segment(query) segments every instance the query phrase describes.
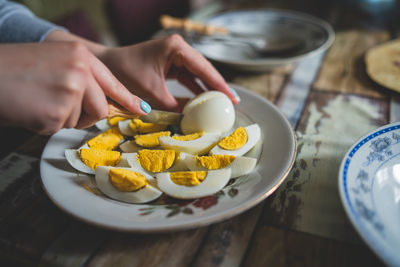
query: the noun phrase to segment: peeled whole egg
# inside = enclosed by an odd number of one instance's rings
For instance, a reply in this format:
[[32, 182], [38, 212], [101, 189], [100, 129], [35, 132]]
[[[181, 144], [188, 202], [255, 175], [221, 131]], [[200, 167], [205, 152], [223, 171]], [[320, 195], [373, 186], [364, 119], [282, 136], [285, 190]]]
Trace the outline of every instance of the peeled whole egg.
[[208, 91], [198, 95], [187, 103], [183, 109], [183, 117], [180, 124], [180, 128], [184, 134], [189, 134], [202, 131], [209, 132], [218, 132], [223, 133], [229, 131], [232, 127], [235, 121], [235, 111], [231, 100], [223, 93], [216, 91]]
[[230, 167], [225, 169], [215, 170], [211, 170], [206, 172], [207, 174], [204, 180], [200, 184], [192, 186], [180, 185], [175, 183], [171, 178], [172, 172], [164, 172], [157, 174], [157, 184], [160, 189], [166, 194], [172, 197], [182, 199], [190, 199], [208, 196], [216, 193], [225, 187], [230, 180], [231, 172]]
[[110, 178], [109, 174], [111, 169], [117, 169], [112, 167], [101, 166], [96, 169], [95, 174], [96, 183], [98, 187], [104, 194], [113, 199], [130, 203], [143, 203], [151, 201], [161, 196], [162, 192], [156, 188], [156, 182], [154, 178], [144, 173], [141, 173], [136, 170], [134, 170], [127, 168], [119, 168], [134, 172], [144, 176], [148, 183], [143, 187], [135, 191], [122, 191], [118, 189], [110, 182]]

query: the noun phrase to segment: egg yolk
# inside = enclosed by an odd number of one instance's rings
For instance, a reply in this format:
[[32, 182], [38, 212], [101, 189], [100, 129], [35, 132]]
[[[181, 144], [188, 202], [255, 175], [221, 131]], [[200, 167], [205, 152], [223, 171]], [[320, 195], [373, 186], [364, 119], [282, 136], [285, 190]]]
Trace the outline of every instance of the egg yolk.
[[246, 129], [243, 127], [238, 127], [237, 129], [228, 136], [224, 137], [218, 144], [219, 147], [226, 150], [235, 150], [240, 148], [247, 143], [248, 139], [248, 135]]
[[116, 151], [105, 150], [89, 149], [81, 149], [79, 154], [81, 159], [83, 163], [89, 167], [94, 170], [99, 166], [113, 166], [117, 165], [120, 161], [121, 160], [121, 156], [120, 152]]
[[119, 144], [123, 137], [123, 135], [122, 135], [117, 127], [114, 127], [94, 137], [87, 142], [88, 146], [93, 149], [102, 150], [112, 150]]
[[170, 174], [170, 178], [175, 184], [189, 186], [195, 186], [201, 183], [205, 179], [207, 175], [207, 171], [183, 171], [181, 172], [171, 172]]
[[152, 134], [137, 135], [134, 137], [135, 139], [136, 144], [140, 145], [140, 146], [149, 148], [151, 147], [155, 147], [159, 145], [159, 142], [158, 137], [163, 136], [170, 136], [171, 132], [167, 131], [161, 131], [163, 132], [151, 133]]
[[167, 125], [152, 123], [146, 123], [139, 119], [134, 119], [130, 121], [129, 126], [134, 132], [143, 133], [150, 133], [162, 131], [166, 129], [167, 127]]
[[235, 158], [235, 156], [229, 155], [214, 155], [210, 156], [206, 156], [196, 157], [198, 165], [202, 166], [210, 170], [219, 169], [223, 168], [231, 164]]
[[134, 171], [126, 169], [122, 169], [116, 168], [114, 169], [110, 169], [109, 172], [109, 180], [112, 185], [118, 190], [124, 192], [129, 192], [136, 191], [142, 188], [148, 184], [148, 183], [145, 176], [144, 175]]
[[170, 168], [173, 164], [175, 160], [176, 156], [176, 154], [174, 150], [150, 150], [145, 149], [138, 151], [137, 158], [137, 159], [142, 167], [146, 170], [152, 172], [161, 172], [166, 170]]
[[172, 139], [176, 140], [185, 141], [189, 141], [197, 139], [204, 135], [205, 132], [203, 131], [200, 132], [186, 135], [176, 136], [172, 136]]
[[126, 118], [125, 117], [117, 116], [113, 116], [115, 117], [107, 118], [107, 120], [108, 124], [112, 126], [113, 126], [117, 125], [119, 121], [126, 120]]

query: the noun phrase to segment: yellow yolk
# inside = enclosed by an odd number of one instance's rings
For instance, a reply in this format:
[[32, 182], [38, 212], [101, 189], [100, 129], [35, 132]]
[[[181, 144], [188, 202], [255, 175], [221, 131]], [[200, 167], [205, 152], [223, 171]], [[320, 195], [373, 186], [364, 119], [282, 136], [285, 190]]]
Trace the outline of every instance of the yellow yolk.
[[87, 142], [88, 146], [92, 149], [103, 150], [112, 150], [119, 144], [123, 137], [123, 135], [122, 135], [117, 127], [114, 127], [94, 137]]
[[235, 150], [240, 148], [247, 143], [248, 137], [247, 130], [243, 127], [238, 127], [237, 129], [228, 136], [224, 137], [218, 144], [219, 147], [226, 150]]
[[180, 172], [174, 172], [170, 173], [170, 177], [172, 181], [176, 184], [188, 186], [195, 186], [199, 184], [205, 179], [207, 175], [207, 171], [184, 171]]
[[115, 117], [107, 118], [107, 120], [108, 124], [112, 126], [113, 126], [117, 125], [119, 121], [126, 120], [126, 118], [125, 117], [117, 116], [113, 116]]
[[134, 119], [130, 121], [129, 126], [134, 132], [143, 133], [152, 133], [162, 131], [166, 129], [167, 127], [167, 125], [152, 123], [146, 123], [139, 119]]
[[188, 141], [197, 139], [204, 135], [204, 131], [200, 132], [186, 135], [178, 136], [172, 136], [172, 139], [183, 141]]
[[163, 136], [170, 136], [171, 132], [167, 131], [164, 131], [155, 133], [150, 134], [138, 135], [135, 136], [135, 143], [143, 147], [149, 147], [147, 148], [154, 147], [155, 147], [159, 145], [159, 142], [158, 137]]
[[87, 149], [81, 149], [79, 154], [81, 159], [83, 163], [89, 167], [94, 170], [99, 166], [113, 166], [117, 165], [120, 161], [121, 160], [121, 156], [120, 152], [116, 151], [105, 150]]
[[176, 156], [176, 154], [174, 150], [150, 150], [144, 149], [139, 151], [137, 155], [137, 159], [142, 167], [146, 170], [152, 172], [161, 172], [166, 170], [170, 168], [173, 164], [175, 160]]
[[144, 175], [134, 171], [126, 169], [110, 169], [109, 172], [109, 180], [110, 182], [117, 190], [125, 192], [129, 192], [136, 191], [142, 188], [148, 184], [148, 183], [145, 176]]
[[218, 169], [223, 168], [231, 164], [235, 158], [235, 156], [229, 155], [215, 155], [211, 156], [207, 156], [197, 157], [197, 160], [198, 164], [210, 170]]

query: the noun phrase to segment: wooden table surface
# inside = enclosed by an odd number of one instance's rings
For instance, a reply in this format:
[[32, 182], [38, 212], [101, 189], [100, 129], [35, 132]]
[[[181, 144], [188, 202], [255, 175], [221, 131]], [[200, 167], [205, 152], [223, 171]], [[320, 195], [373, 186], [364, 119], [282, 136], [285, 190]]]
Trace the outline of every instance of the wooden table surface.
[[[241, 1], [237, 3], [226, 1], [217, 6], [227, 10], [254, 7], [267, 7], [292, 9], [312, 14], [328, 21], [335, 28], [336, 38], [330, 49], [323, 55], [308, 59], [296, 65], [263, 73], [241, 73], [217, 66], [228, 81], [245, 87], [275, 103], [291, 122], [298, 136], [298, 153], [294, 167], [282, 185], [266, 200], [242, 214], [214, 225], [190, 230], [159, 234], [145, 234], [123, 233], [93, 227], [66, 214], [54, 205], [42, 189], [39, 171], [40, 156], [49, 137], [34, 136], [16, 149], [3, 150], [0, 165], [0, 266], [228, 266], [382, 266], [382, 262], [359, 237], [347, 218], [339, 198], [337, 180], [339, 165], [344, 155], [353, 143], [368, 132], [382, 125], [399, 120], [399, 95], [372, 82], [365, 73], [363, 56], [368, 48], [396, 37], [399, 23], [398, 9], [391, 8], [387, 10], [357, 5], [357, 1], [290, 1]], [[2, 138], [1, 143], [7, 144], [7, 139]]]

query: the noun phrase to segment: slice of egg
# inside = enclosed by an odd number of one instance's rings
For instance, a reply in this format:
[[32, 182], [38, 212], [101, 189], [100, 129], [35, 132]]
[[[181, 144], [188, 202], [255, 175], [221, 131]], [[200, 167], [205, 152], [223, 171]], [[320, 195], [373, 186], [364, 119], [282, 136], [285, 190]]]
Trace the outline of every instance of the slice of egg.
[[232, 127], [235, 121], [235, 111], [231, 100], [223, 93], [215, 91], [207, 91], [197, 96], [186, 104], [183, 110], [183, 117], [180, 124], [180, 128], [184, 134], [188, 134], [202, 131], [209, 132], [221, 132], [221, 133], [229, 131]]
[[131, 128], [129, 125], [130, 123], [130, 119], [126, 120], [120, 121], [118, 123], [118, 127], [122, 134], [128, 136], [134, 136], [136, 134]]
[[165, 149], [171, 149], [182, 152], [188, 153], [194, 155], [202, 155], [207, 153], [213, 147], [220, 137], [220, 133], [204, 133], [201, 137], [191, 140], [186, 141], [173, 139], [173, 137], [167, 136], [163, 136], [158, 139], [161, 146]]
[[[77, 149], [66, 149], [65, 152], [65, 156], [69, 164], [75, 169], [81, 172], [89, 174], [95, 174], [95, 170], [92, 169], [83, 162], [82, 161], [79, 154], [81, 149], [87, 149], [89, 148], [87, 144], [84, 145]], [[117, 165], [115, 166], [122, 167], [130, 167], [130, 166], [127, 159], [131, 157], [131, 153], [121, 153], [121, 159]]]
[[[152, 177], [145, 173], [139, 173], [145, 176], [148, 183], [143, 187], [135, 191], [128, 192], [124, 191], [121, 191], [115, 187], [113, 185], [110, 181], [109, 172], [113, 167], [101, 166], [96, 169], [95, 173], [95, 177], [96, 183], [99, 189], [107, 196], [113, 199], [129, 203], [144, 203], [149, 202], [156, 199], [162, 195], [161, 191], [157, 189], [156, 180]], [[137, 170], [133, 170], [129, 168], [124, 168], [134, 172], [138, 172]]]
[[[235, 149], [225, 149], [221, 147], [220, 147], [219, 143], [214, 146], [210, 151], [209, 154], [212, 155], [224, 154], [226, 155], [241, 156], [245, 154], [253, 148], [257, 143], [260, 139], [261, 135], [261, 131], [259, 125], [257, 124], [253, 124], [242, 128], [244, 128], [247, 135], [247, 140], [244, 144], [239, 147]], [[232, 140], [231, 144], [233, 145], [237, 145], [237, 144], [236, 140]], [[224, 138], [228, 138], [232, 136], [231, 135], [229, 135]], [[222, 138], [220, 142], [224, 140]]]
[[193, 186], [179, 185], [172, 181], [171, 176], [171, 172], [166, 172], [160, 173], [156, 175], [157, 180], [157, 184], [161, 191], [170, 196], [175, 198], [184, 199], [190, 199], [208, 196], [216, 193], [224, 188], [230, 180], [231, 172], [230, 167], [225, 169], [207, 171], [207, 174], [204, 180], [200, 184]]
[[[235, 157], [231, 163], [226, 166], [221, 167], [215, 169], [221, 169], [230, 168], [231, 170], [231, 177], [229, 178], [235, 178], [240, 176], [245, 175], [253, 171], [255, 168], [257, 162], [256, 158], [240, 156], [239, 157]], [[197, 156], [191, 156], [186, 158], [185, 162], [189, 170], [194, 171], [207, 171], [211, 169], [208, 167], [203, 166], [199, 161]], [[214, 156], [207, 156], [211, 159], [216, 156]]]
[[186, 162], [186, 160], [190, 155], [186, 153], [182, 152], [177, 152], [179, 153], [175, 153], [175, 154], [172, 165], [168, 168], [162, 169], [158, 171], [154, 171], [150, 170], [146, 167], [143, 167], [140, 162], [138, 155], [138, 153], [129, 153], [129, 154], [128, 158], [126, 156], [127, 162], [131, 168], [135, 169], [141, 172], [147, 173], [149, 175], [153, 176], [158, 173], [160, 172], [167, 171], [184, 171], [188, 170]]
[[104, 131], [105, 131], [114, 126], [118, 126], [116, 125], [120, 122], [118, 121], [128, 120], [125, 118], [119, 117], [115, 117], [113, 118], [106, 118], [98, 121], [95, 125], [99, 130]]

